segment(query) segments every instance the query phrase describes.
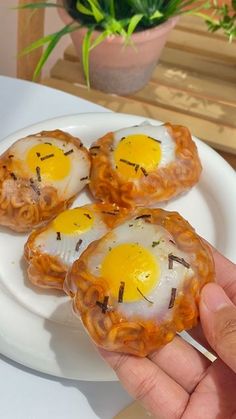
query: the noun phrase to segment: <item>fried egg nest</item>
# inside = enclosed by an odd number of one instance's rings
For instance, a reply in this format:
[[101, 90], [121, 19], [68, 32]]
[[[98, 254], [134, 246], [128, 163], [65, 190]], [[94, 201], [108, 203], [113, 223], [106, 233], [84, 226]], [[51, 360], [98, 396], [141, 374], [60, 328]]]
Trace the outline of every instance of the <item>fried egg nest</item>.
[[171, 341], [178, 332], [192, 328], [197, 324], [199, 315], [198, 304], [201, 289], [205, 284], [214, 280], [215, 274], [213, 257], [209, 247], [196, 233], [189, 223], [176, 212], [169, 212], [162, 209], [141, 209], [135, 212], [140, 217], [150, 215], [145, 221], [154, 225], [163, 227], [173, 238], [177, 248], [186, 253], [194, 255], [191, 259], [190, 265], [193, 275], [184, 281], [181, 290], [177, 292], [171, 304], [171, 316], [161, 321], [157, 318], [145, 319], [144, 317], [135, 315], [128, 318], [119, 310], [119, 301], [110, 293], [109, 284], [105, 277], [93, 275], [89, 267], [89, 260], [96, 252], [100, 243], [104, 238], [90, 244], [79, 259], [74, 262], [67, 275], [65, 283], [65, 290], [73, 300], [73, 308], [76, 314], [80, 316], [84, 325], [94, 342], [99, 346], [111, 351], [122, 352], [138, 356], [144, 357]]
[[92, 193], [95, 198], [105, 202], [115, 203], [119, 206], [130, 208], [137, 206], [148, 206], [174, 197], [187, 190], [198, 182], [202, 168], [195, 143], [193, 141], [189, 130], [184, 126], [167, 123], [165, 125], [171, 137], [175, 143], [175, 160], [163, 167], [158, 168], [141, 177], [137, 182], [131, 181], [125, 181], [113, 167], [111, 156], [114, 149], [114, 135], [111, 131], [103, 137], [96, 141], [90, 149], [92, 157], [92, 164], [89, 187]]
[[[69, 266], [63, 262], [59, 256], [51, 255], [50, 253], [44, 252], [36, 245], [36, 241], [39, 236], [49, 228], [51, 223], [47, 223], [47, 224], [33, 231], [30, 235], [24, 247], [24, 257], [27, 263], [27, 272], [30, 282], [35, 285], [42, 288], [51, 288], [63, 291], [64, 283]], [[114, 228], [117, 224], [122, 222], [128, 215], [126, 211], [118, 208], [113, 205], [109, 204], [96, 203], [90, 205], [92, 211], [98, 213], [109, 230], [110, 229]], [[81, 237], [78, 233], [78, 239]]]
[[[0, 156], [0, 224], [18, 232], [27, 232], [42, 225], [47, 221], [53, 218], [62, 211], [70, 207], [77, 195], [72, 196], [68, 199], [63, 200], [59, 197], [56, 187], [46, 185], [42, 187], [38, 181], [28, 177], [15, 176], [11, 169], [13, 156], [11, 154], [11, 147]], [[70, 143], [85, 153], [88, 159], [90, 159], [89, 153], [80, 140], [73, 136], [60, 130], [44, 131], [33, 135], [38, 138], [49, 137], [58, 139], [65, 143]]]

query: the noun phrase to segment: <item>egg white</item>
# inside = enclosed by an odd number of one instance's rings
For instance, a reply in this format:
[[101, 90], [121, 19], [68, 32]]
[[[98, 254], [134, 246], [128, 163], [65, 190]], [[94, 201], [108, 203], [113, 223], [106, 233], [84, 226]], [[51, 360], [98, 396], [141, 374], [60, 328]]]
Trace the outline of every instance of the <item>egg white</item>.
[[[41, 188], [48, 186], [52, 186], [57, 190], [59, 199], [65, 200], [75, 195], [88, 183], [88, 179], [90, 168], [90, 161], [84, 150], [78, 148], [72, 143], [48, 136], [43, 137], [41, 136], [33, 135], [22, 139], [21, 139], [14, 143], [8, 151], [8, 153], [13, 155], [12, 164], [13, 170], [18, 177], [22, 177], [26, 179], [35, 178], [35, 175], [28, 166], [26, 162], [28, 152], [35, 146], [47, 142], [63, 150], [64, 153], [72, 149], [74, 149], [72, 153], [68, 155], [71, 165], [70, 172], [63, 179], [57, 180], [42, 178], [42, 181], [37, 184]], [[14, 168], [14, 161], [17, 161], [16, 168]]]
[[[45, 253], [52, 256], [56, 257], [64, 264], [69, 267], [76, 260], [92, 241], [99, 239], [102, 236], [108, 231], [108, 228], [98, 213], [93, 212], [89, 206], [88, 208], [90, 213], [93, 213], [94, 221], [91, 229], [81, 233], [76, 232], [72, 234], [68, 234], [60, 233], [61, 240], [57, 240], [57, 233], [53, 227], [51, 222], [48, 228], [36, 236], [33, 246], [33, 248], [38, 250], [41, 253]], [[77, 251], [76, 246], [80, 238], [82, 241]], [[86, 212], [86, 205], [84, 209]]]
[[[168, 131], [165, 125], [156, 126], [146, 122], [136, 126], [134, 126], [115, 131], [114, 134], [114, 148], [116, 148], [122, 138], [130, 135], [134, 135], [143, 134], [151, 137], [157, 140], [161, 141], [161, 159], [157, 167], [162, 167], [167, 165], [175, 160], [175, 143]], [[115, 163], [113, 161], [113, 167], [115, 167]]]
[[[95, 253], [89, 258], [88, 265], [89, 270], [95, 276], [99, 277], [101, 274], [101, 266], [105, 257], [112, 248], [125, 243], [136, 243], [144, 247], [155, 257], [160, 268], [160, 277], [156, 285], [145, 297], [153, 303], [151, 303], [141, 297], [140, 299], [134, 302], [124, 302], [117, 305], [116, 309], [124, 315], [127, 319], [137, 316], [146, 319], [151, 319], [155, 318], [160, 321], [170, 318], [173, 310], [169, 306], [172, 288], [176, 288], [176, 295], [180, 292], [184, 281], [193, 275], [193, 269], [184, 267], [181, 263], [173, 261], [173, 269], [168, 269], [168, 255], [171, 253], [181, 258], [184, 258], [186, 262], [190, 262], [191, 256], [186, 254], [178, 249], [170, 240], [173, 240], [172, 236], [164, 228], [146, 222], [142, 219], [132, 219], [117, 227], [101, 241]], [[159, 242], [157, 246], [153, 246], [154, 242]]]

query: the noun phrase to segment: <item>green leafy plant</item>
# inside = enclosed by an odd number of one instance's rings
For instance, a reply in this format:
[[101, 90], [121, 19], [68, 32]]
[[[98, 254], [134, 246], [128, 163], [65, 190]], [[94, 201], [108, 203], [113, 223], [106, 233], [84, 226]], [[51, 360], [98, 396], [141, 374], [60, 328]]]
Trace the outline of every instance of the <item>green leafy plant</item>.
[[[114, 35], [123, 37], [125, 43], [131, 42], [130, 38], [133, 33], [157, 26], [163, 23], [172, 17], [184, 14], [190, 14], [198, 16], [206, 21], [209, 31], [214, 32], [221, 28], [231, 41], [236, 35], [236, 0], [232, 0], [230, 6], [224, 2], [223, 6], [218, 0], [209, 0], [202, 2], [191, 0], [79, 0], [64, 0], [61, 4], [48, 2], [47, 0], [39, 3], [28, 3], [19, 7], [22, 9], [30, 9], [34, 10], [44, 8], [65, 8], [69, 15], [73, 18], [72, 22], [53, 34], [48, 35], [36, 41], [24, 49], [21, 54], [26, 54], [40, 47], [45, 46], [43, 53], [34, 71], [34, 80], [38, 77], [47, 59], [52, 51], [64, 35], [71, 33], [83, 27], [87, 28], [86, 34], [83, 40], [82, 51], [82, 58], [83, 68], [88, 86], [89, 86], [89, 55], [92, 49], [96, 47], [109, 36]], [[95, 30], [100, 32], [99, 36], [93, 41], [92, 35]]]

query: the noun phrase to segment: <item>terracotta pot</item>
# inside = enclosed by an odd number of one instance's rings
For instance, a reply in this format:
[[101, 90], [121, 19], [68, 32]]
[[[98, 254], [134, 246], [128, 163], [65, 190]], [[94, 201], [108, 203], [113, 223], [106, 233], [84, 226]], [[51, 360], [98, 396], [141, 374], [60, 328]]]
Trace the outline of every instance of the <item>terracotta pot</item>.
[[[179, 18], [173, 18], [154, 28], [135, 33], [131, 36], [131, 44], [125, 46], [122, 36], [111, 36], [107, 38], [90, 52], [89, 64], [90, 68], [90, 83], [92, 87], [107, 92], [121, 94], [128, 94], [136, 91], [142, 88], [148, 82], [155, 67], [165, 44], [169, 33], [176, 23]], [[72, 39], [80, 60], [82, 60], [82, 42], [87, 30], [86, 28], [81, 28], [70, 35]], [[65, 24], [70, 23], [72, 19], [63, 8], [58, 8], [59, 15]], [[92, 40], [96, 39], [100, 32], [94, 31]], [[62, 4], [62, 0], [57, 1]]]

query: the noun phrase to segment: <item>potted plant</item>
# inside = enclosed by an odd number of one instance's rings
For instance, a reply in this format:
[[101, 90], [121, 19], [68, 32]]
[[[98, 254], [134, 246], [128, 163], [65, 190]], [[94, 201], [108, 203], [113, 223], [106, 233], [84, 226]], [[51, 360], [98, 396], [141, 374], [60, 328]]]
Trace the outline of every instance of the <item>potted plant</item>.
[[179, 16], [183, 14], [191, 14], [199, 16], [205, 20], [210, 31], [223, 30], [230, 40], [236, 36], [236, 0], [226, 3], [220, 3], [216, 0], [211, 1], [177, 0], [57, 0], [56, 4], [45, 1], [41, 3], [27, 3], [21, 7], [34, 9], [52, 7], [56, 7], [65, 25], [65, 26], [57, 32], [46, 36], [38, 40], [26, 48], [23, 53], [28, 53], [41, 46], [46, 46], [34, 73], [34, 78], [37, 77], [51, 52], [64, 35], [70, 34], [82, 63], [87, 84], [104, 91], [122, 94], [127, 94], [140, 89], [147, 83], [156, 65], [169, 33], [176, 23]]

